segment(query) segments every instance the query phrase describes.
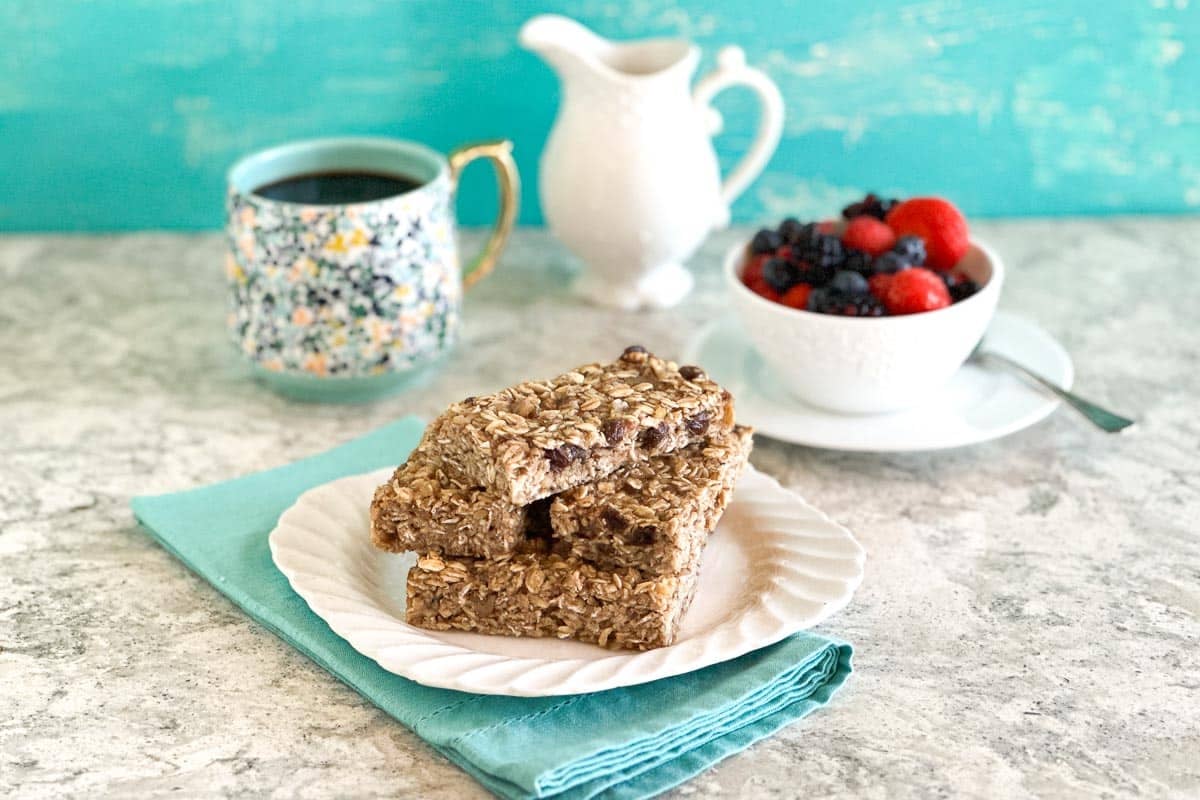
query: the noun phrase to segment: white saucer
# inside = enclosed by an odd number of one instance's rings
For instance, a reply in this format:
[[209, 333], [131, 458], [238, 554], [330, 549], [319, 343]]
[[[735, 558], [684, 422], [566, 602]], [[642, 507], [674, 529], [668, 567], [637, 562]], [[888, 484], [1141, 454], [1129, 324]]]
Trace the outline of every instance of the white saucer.
[[[758, 433], [787, 442], [837, 450], [888, 452], [931, 450], [963, 446], [1001, 437], [1035, 424], [1054, 410], [1059, 402], [1053, 395], [1033, 387], [1015, 374], [1003, 368], [965, 364], [929, 403], [911, 410], [876, 416], [846, 416], [811, 406], [789, 394], [754, 349], [735, 318], [715, 322], [701, 331], [688, 347], [682, 363], [698, 363], [735, 395], [739, 421], [754, 426]], [[1070, 388], [1075, 373], [1069, 355], [1051, 335], [1029, 321], [1005, 312], [997, 312], [983, 340], [986, 348], [1008, 356], [1063, 387]]]
[[378, 551], [370, 542], [368, 511], [375, 488], [392, 474], [390, 469], [336, 480], [305, 492], [281, 517], [269, 540], [273, 560], [295, 590], [332, 630], [384, 669], [424, 684], [482, 694], [545, 696], [583, 693], [642, 683], [699, 669], [756, 650], [824, 621], [847, 604], [862, 579], [865, 554], [850, 532], [771, 479], [748, 466], [738, 482], [736, 493], [704, 551], [696, 594], [674, 645], [644, 652], [614, 651], [574, 641], [537, 638], [512, 638], [460, 632], [436, 632], [405, 624], [406, 574], [416, 556]]

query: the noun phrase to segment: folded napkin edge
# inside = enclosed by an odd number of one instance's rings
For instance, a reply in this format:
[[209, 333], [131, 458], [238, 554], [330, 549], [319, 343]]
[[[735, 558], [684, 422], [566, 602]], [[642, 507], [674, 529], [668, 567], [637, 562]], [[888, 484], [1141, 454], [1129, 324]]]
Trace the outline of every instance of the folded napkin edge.
[[[620, 758], [623, 747], [609, 747], [587, 758], [563, 765], [545, 773], [536, 780], [536, 790], [547, 795], [555, 795], [589, 782], [595, 778], [572, 779], [572, 773], [592, 772], [598, 775], [622, 774], [631, 778], [675, 760], [685, 754], [782, 714], [798, 704], [808, 704], [771, 731], [793, 719], [798, 719], [825, 704], [852, 673], [852, 646], [846, 642], [822, 636], [825, 642], [808, 656], [775, 678], [746, 691], [738, 698], [729, 700], [725, 705], [698, 716], [679, 729], [665, 732], [679, 737], [674, 742], [665, 740], [662, 735], [646, 738], [639, 747], [629, 749], [626, 754], [636, 759], [638, 750], [663, 749], [658, 757], [645, 757], [640, 765], [634, 762], [621, 771]], [[751, 711], [748, 716], [738, 715], [738, 709]], [[769, 732], [752, 739], [756, 741], [767, 736]], [[631, 773], [627, 767], [642, 767]]]

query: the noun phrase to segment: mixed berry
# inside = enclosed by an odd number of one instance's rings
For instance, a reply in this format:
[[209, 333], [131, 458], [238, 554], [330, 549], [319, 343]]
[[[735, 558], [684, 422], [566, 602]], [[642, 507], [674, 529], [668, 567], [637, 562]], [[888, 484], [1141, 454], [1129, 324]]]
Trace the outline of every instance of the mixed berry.
[[918, 313], [943, 308], [973, 295], [980, 286], [955, 269], [969, 248], [969, 230], [964, 216], [950, 203], [942, 198], [885, 199], [869, 193], [865, 198], [842, 209], [843, 220], [803, 223], [793, 217], [783, 220], [777, 228], [757, 231], [750, 244], [748, 258], [741, 274], [743, 283], [758, 295], [792, 308], [826, 314], [872, 317]]

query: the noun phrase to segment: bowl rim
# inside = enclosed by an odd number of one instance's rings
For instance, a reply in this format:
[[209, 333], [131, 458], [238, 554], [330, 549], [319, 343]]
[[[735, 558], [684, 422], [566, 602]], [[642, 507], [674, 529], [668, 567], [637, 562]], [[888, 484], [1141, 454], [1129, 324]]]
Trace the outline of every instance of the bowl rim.
[[789, 307], [760, 296], [743, 283], [739, 274], [743, 256], [748, 250], [750, 239], [735, 243], [726, 253], [722, 267], [726, 283], [733, 286], [733, 291], [765, 308], [770, 308], [772, 313], [803, 314], [807, 316], [792, 319], [822, 320], [814, 324], [839, 324], [843, 323], [884, 325], [911, 324], [915, 320], [920, 320], [950, 313], [966, 313], [969, 309], [986, 302], [985, 297], [999, 296], [1005, 275], [1005, 268], [1002, 260], [993, 248], [972, 236], [969, 241], [971, 247], [979, 251], [991, 266], [992, 273], [987, 283], [972, 296], [943, 308], [920, 313], [875, 317], [859, 317], [824, 314]]

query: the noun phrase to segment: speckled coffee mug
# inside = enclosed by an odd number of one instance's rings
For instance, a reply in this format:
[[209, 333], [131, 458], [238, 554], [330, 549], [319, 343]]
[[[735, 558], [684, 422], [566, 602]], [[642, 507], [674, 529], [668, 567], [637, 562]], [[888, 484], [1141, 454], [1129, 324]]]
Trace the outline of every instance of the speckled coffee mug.
[[[507, 140], [461, 147], [447, 157], [413, 142], [376, 138], [339, 138], [297, 142], [250, 155], [233, 166], [228, 175], [226, 272], [232, 301], [228, 324], [237, 345], [269, 386], [290, 396], [315, 400], [361, 400], [399, 389], [440, 359], [455, 342], [460, 321], [462, 292], [492, 270], [514, 222], [519, 198], [519, 179]], [[333, 205], [284, 202], [254, 194], [256, 189], [292, 176], [339, 171], [365, 171], [403, 175], [420, 184], [410, 191], [367, 202]], [[460, 269], [452, 204], [459, 175], [467, 163], [481, 156], [494, 162], [500, 187], [500, 213], [487, 246], [464, 273]]]

